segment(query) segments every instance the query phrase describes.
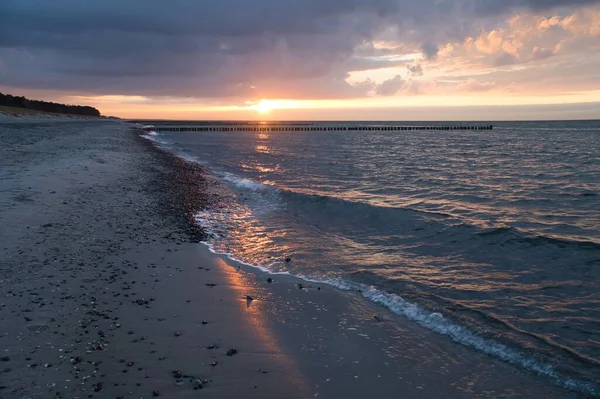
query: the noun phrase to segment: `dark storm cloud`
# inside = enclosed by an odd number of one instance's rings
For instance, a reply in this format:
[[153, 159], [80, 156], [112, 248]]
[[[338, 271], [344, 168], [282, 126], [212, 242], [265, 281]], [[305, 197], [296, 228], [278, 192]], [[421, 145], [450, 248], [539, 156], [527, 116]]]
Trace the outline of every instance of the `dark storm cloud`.
[[439, 49], [438, 45], [428, 42], [426, 42], [421, 45], [421, 50], [423, 54], [427, 60], [434, 60], [437, 56]]
[[511, 9], [522, 9], [526, 8], [535, 11], [542, 11], [553, 8], [560, 7], [573, 7], [587, 5], [597, 4], [598, 0], [500, 0], [480, 0], [478, 1], [472, 1], [474, 8], [473, 8], [478, 15], [490, 15], [503, 13]]
[[329, 0], [204, 0], [85, 1], [79, 0], [1, 0], [0, 5], [0, 85], [27, 88], [60, 89], [90, 93], [161, 96], [166, 95], [205, 97], [239, 96], [352, 97], [363, 95], [374, 87], [367, 84], [352, 86], [345, 82], [355, 48], [387, 27], [411, 28], [409, 36], [428, 58], [435, 58], [439, 42], [449, 37], [459, 37], [472, 29], [477, 17], [487, 17], [525, 8], [539, 11], [554, 7], [593, 4], [600, 0]]

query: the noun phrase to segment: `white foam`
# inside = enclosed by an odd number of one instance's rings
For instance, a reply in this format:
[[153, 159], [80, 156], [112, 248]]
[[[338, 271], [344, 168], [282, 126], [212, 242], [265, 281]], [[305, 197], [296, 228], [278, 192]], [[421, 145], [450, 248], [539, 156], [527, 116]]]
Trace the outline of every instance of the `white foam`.
[[372, 287], [357, 283], [349, 282], [340, 278], [320, 280], [311, 279], [300, 276], [295, 276], [311, 282], [327, 284], [343, 290], [359, 291], [366, 298], [373, 302], [383, 306], [396, 314], [404, 316], [428, 329], [440, 334], [449, 336], [453, 341], [480, 351], [512, 364], [520, 366], [552, 379], [560, 386], [577, 391], [595, 395], [599, 393], [597, 389], [592, 384], [559, 375], [553, 366], [540, 362], [502, 344], [493, 340], [485, 338], [468, 329], [453, 322], [439, 313], [429, 311], [415, 304], [406, 301], [398, 295], [384, 292]]
[[223, 179], [231, 183], [235, 186], [239, 188], [254, 191], [261, 191], [270, 188], [270, 186], [264, 184], [250, 179], [240, 177], [228, 172], [224, 172], [222, 176]]
[[200, 165], [206, 165], [207, 163], [206, 161], [202, 161], [200, 160], [196, 157], [179, 153], [175, 155], [176, 156], [188, 162], [193, 163]]
[[142, 134], [141, 137], [159, 144], [165, 145], [170, 144], [166, 141], [158, 139], [158, 134], [152, 135], [146, 134]]
[[198, 224], [204, 231], [207, 235], [213, 238], [219, 238], [219, 236], [216, 232], [218, 228], [218, 224], [213, 220], [212, 213], [208, 211], [201, 211], [195, 215], [195, 219]]
[[200, 242], [207, 247], [211, 253], [219, 256], [223, 256], [232, 261], [252, 268], [257, 269], [270, 275], [284, 275], [298, 277], [293, 275], [289, 272], [286, 271], [282, 272], [276, 272], [271, 270], [266, 267], [253, 264], [244, 261], [236, 258], [230, 253], [220, 251], [216, 250], [214, 245], [208, 242], [204, 241]]
[[156, 140], [153, 136], [147, 135], [142, 135], [140, 136], [146, 139], [151, 141], [158, 142], [158, 140]]

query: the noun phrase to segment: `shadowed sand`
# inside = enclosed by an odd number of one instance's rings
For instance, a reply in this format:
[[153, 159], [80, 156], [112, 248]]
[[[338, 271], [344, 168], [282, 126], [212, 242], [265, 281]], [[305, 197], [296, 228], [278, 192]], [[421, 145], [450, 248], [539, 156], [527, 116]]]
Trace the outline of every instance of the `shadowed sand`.
[[268, 275], [211, 254], [199, 241], [202, 233], [188, 223], [190, 215], [210, 199], [200, 169], [156, 149], [120, 123], [74, 122], [68, 123], [0, 124], [0, 398], [157, 398], [362, 398], [577, 397], [570, 392], [551, 386], [543, 379], [462, 346], [378, 307], [357, 295], [279, 275], [267, 282]]

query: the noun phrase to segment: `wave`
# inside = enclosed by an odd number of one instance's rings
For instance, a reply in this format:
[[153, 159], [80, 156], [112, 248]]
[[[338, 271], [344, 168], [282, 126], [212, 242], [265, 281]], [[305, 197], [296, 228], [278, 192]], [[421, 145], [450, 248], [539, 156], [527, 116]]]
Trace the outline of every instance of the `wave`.
[[563, 248], [572, 248], [576, 250], [585, 250], [600, 251], [600, 243], [592, 241], [571, 239], [565, 238], [560, 238], [552, 236], [537, 235], [533, 236], [516, 239], [516, 241], [533, 246], [551, 245]]
[[416, 305], [406, 301], [400, 296], [396, 294], [385, 293], [373, 287], [369, 287], [362, 292], [363, 296], [387, 308], [393, 312], [408, 318], [428, 329], [450, 337], [453, 341], [472, 348], [510, 363], [524, 368], [551, 379], [558, 385], [568, 389], [586, 394], [599, 395], [598, 387], [589, 382], [561, 375], [553, 366], [496, 341], [484, 337], [446, 318], [440, 313], [432, 313]]
[[253, 191], [259, 191], [266, 190], [270, 188], [268, 185], [255, 181], [251, 179], [243, 178], [228, 172], [222, 174], [223, 180], [227, 181], [239, 188], [248, 190]]
[[[382, 306], [394, 313], [405, 317], [432, 331], [449, 337], [455, 342], [521, 367], [551, 379], [559, 386], [578, 392], [590, 395], [598, 395], [600, 391], [593, 383], [562, 375], [551, 365], [501, 343], [482, 336], [466, 327], [460, 325], [438, 312], [432, 312], [423, 307], [405, 300], [398, 294], [385, 292], [374, 286], [354, 282], [339, 278], [316, 278], [286, 271], [273, 271], [267, 267], [246, 262], [236, 258], [230, 253], [217, 251], [216, 247], [208, 242], [203, 242], [210, 252], [227, 258], [232, 261], [261, 271], [270, 275], [289, 275], [303, 280], [310, 283], [325, 284], [342, 290], [359, 292], [362, 296], [372, 302]], [[199, 222], [210, 218], [205, 211], [198, 214]]]
[[156, 136], [149, 135], [143, 134], [145, 135], [140, 135], [141, 137], [154, 142], [159, 143], [159, 141], [154, 137]]
[[570, 247], [576, 250], [589, 250], [600, 251], [600, 243], [592, 241], [546, 235], [539, 233], [533, 233], [511, 226], [506, 225], [489, 228], [484, 228], [451, 215], [447, 213], [406, 207], [381, 206], [362, 201], [353, 201], [339, 196], [308, 193], [283, 188], [279, 188], [227, 172], [221, 177], [238, 188], [259, 193], [277, 193], [281, 199], [294, 206], [302, 208], [307, 206], [310, 208], [316, 205], [313, 209], [302, 209], [312, 211], [323, 211], [325, 206], [328, 216], [364, 215], [371, 220], [381, 220], [391, 224], [395, 221], [419, 229], [418, 225], [427, 226], [427, 231], [436, 233], [468, 238], [474, 236], [490, 240], [490, 244], [501, 245], [525, 245], [534, 247], [549, 246], [562, 248]]
[[[172, 144], [174, 144], [160, 139], [161, 135], [156, 132], [152, 131], [148, 131], [150, 132], [144, 132], [144, 134], [140, 134], [140, 137], [151, 141], [155, 143], [160, 145], [165, 146]], [[185, 159], [179, 154], [173, 153], [177, 156], [188, 161], [190, 161], [189, 159]], [[168, 150], [172, 152], [170, 148], [166, 147], [162, 147], [163, 149]]]

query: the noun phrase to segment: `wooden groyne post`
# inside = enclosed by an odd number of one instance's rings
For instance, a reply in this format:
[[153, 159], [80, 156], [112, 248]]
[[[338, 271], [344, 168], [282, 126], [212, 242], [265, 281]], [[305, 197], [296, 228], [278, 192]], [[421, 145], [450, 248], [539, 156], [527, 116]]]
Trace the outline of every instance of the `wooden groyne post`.
[[153, 131], [192, 132], [254, 132], [309, 131], [420, 131], [424, 130], [435, 131], [476, 130], [492, 130], [494, 125], [437, 125], [427, 126], [405, 125], [384, 125], [380, 126], [370, 125], [337, 126], [333, 125], [284, 125], [280, 124], [250, 125], [241, 125], [237, 124], [212, 126], [203, 124], [192, 126], [170, 126], [166, 125], [162, 126], [160, 124], [151, 127], [145, 126], [140, 130]]

